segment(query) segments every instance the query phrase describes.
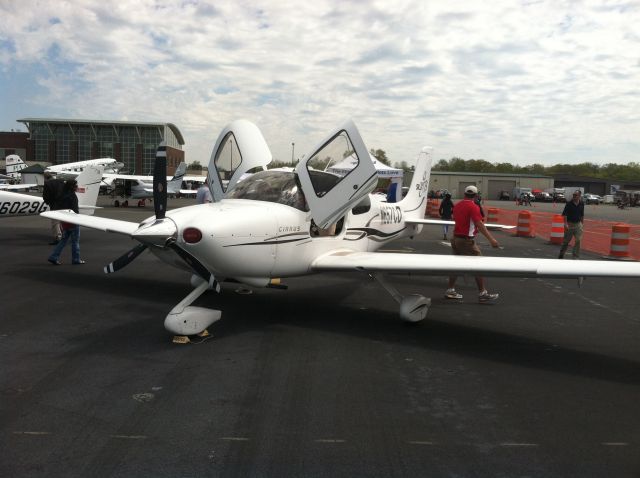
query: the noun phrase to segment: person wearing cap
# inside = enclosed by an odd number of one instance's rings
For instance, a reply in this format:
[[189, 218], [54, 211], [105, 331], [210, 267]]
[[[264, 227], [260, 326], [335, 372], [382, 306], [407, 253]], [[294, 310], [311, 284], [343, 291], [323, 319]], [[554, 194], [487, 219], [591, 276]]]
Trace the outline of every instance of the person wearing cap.
[[[478, 256], [482, 255], [480, 250], [475, 241], [475, 238], [478, 232], [485, 236], [493, 248], [499, 247], [499, 243], [489, 232], [483, 222], [479, 207], [475, 201], [478, 191], [475, 186], [471, 185], [465, 188], [464, 195], [464, 199], [456, 204], [455, 208], [454, 219], [455, 223], [454, 230], [454, 235], [451, 241], [453, 255]], [[478, 299], [480, 303], [492, 303], [498, 300], [499, 294], [495, 293], [492, 294], [487, 291], [484, 284], [484, 279], [477, 275], [475, 278], [479, 293]], [[450, 276], [445, 297], [449, 299], [462, 299], [463, 295], [459, 293], [455, 290], [456, 276]]]
[[572, 200], [566, 203], [562, 213], [564, 220], [564, 238], [558, 258], [563, 259], [571, 239], [574, 238], [573, 259], [579, 259], [582, 234], [583, 234], [584, 208], [584, 204], [581, 198], [581, 190], [576, 190], [572, 195]]

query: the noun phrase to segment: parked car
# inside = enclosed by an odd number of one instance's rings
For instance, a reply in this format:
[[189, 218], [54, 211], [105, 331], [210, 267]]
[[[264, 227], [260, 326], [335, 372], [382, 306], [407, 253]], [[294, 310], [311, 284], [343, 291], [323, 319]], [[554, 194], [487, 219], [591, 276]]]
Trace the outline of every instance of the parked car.
[[534, 196], [535, 196], [535, 200], [539, 202], [552, 202], [553, 198], [551, 194], [547, 192], [542, 191], [538, 191]]
[[531, 205], [531, 202], [536, 200], [533, 194], [528, 192], [522, 192], [517, 200], [518, 205]]
[[502, 190], [504, 191], [500, 191], [498, 199], [501, 200], [510, 200], [510, 194], [508, 191]]
[[583, 195], [583, 201], [587, 204], [600, 204], [603, 202], [603, 198], [601, 196], [589, 193], [587, 193]]
[[553, 201], [556, 202], [565, 202], [565, 197], [563, 193], [557, 192], [553, 194]]

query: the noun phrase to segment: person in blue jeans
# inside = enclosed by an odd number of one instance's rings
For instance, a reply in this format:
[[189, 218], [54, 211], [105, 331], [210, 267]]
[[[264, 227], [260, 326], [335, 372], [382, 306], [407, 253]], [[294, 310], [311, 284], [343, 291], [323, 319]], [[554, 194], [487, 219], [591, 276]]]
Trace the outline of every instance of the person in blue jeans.
[[[77, 265], [86, 263], [80, 257], [80, 248], [79, 244], [80, 232], [80, 226], [68, 223], [62, 223], [62, 227], [63, 231], [61, 239], [47, 260], [54, 265], [61, 265], [59, 258], [62, 251], [71, 237], [72, 264]], [[59, 209], [65, 210], [68, 209], [72, 210], [77, 214], [79, 213], [78, 200], [76, 193], [77, 185], [76, 180], [69, 180], [65, 182], [61, 204]]]

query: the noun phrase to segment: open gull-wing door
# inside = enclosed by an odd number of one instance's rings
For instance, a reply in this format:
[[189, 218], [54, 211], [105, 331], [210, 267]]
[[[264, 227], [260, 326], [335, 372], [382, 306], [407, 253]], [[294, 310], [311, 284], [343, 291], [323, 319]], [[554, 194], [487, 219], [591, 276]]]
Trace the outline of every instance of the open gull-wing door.
[[234, 121], [226, 126], [220, 134], [213, 149], [208, 168], [207, 183], [214, 201], [220, 201], [228, 190], [232, 189], [243, 174], [252, 169], [258, 167], [265, 168], [272, 161], [272, 156], [268, 146], [257, 126], [249, 121], [241, 119]]
[[[337, 220], [373, 190], [377, 182], [377, 172], [364, 143], [353, 121], [348, 120], [333, 132], [308, 155], [301, 160], [296, 169], [312, 218], [319, 227], [326, 228]], [[338, 176], [324, 171], [329, 167], [342, 161], [347, 157], [351, 157], [352, 169], [343, 176]]]

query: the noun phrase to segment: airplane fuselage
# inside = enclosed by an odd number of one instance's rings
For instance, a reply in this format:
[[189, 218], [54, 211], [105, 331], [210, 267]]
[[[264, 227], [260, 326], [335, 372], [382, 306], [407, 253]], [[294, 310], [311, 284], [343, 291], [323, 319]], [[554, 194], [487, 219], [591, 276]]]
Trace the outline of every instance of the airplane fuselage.
[[0, 190], [0, 217], [23, 216], [37, 215], [50, 209], [41, 197], [18, 193]]
[[[375, 251], [389, 241], [419, 232], [420, 226], [405, 225], [402, 210], [396, 203], [386, 203], [381, 195], [370, 195], [370, 206], [349, 211], [336, 227], [320, 230], [315, 227], [308, 213], [283, 204], [252, 200], [228, 199], [215, 203], [192, 206], [168, 211], [166, 217], [176, 224], [179, 245], [202, 261], [205, 266], [218, 278], [232, 278], [251, 285], [265, 286], [274, 278], [288, 277], [309, 274], [314, 260], [321, 255], [339, 250], [352, 251]], [[159, 258], [172, 265], [184, 268], [184, 263], [165, 250], [158, 248], [150, 248]], [[200, 230], [202, 238], [193, 244], [185, 241], [183, 223]]]

